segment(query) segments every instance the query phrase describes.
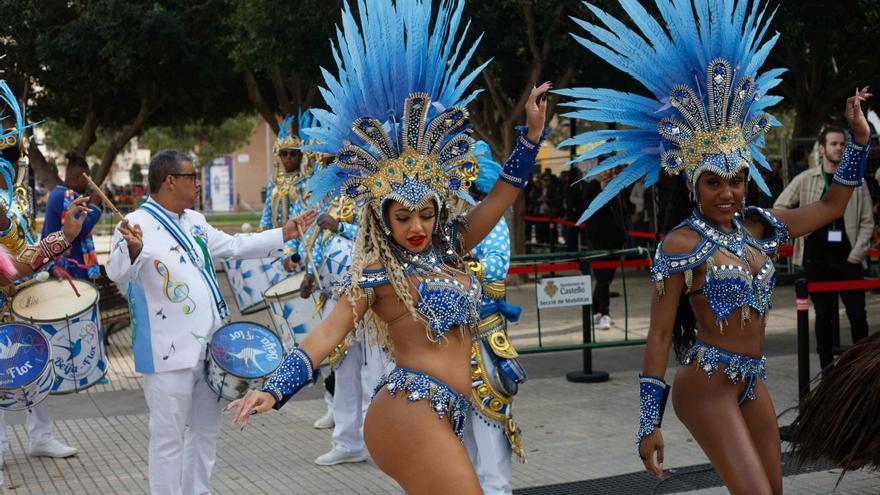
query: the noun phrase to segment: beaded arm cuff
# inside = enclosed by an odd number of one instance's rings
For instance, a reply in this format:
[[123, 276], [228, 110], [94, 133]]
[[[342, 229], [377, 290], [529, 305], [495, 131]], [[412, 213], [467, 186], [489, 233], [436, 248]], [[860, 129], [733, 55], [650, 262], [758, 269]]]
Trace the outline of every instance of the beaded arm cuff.
[[313, 363], [309, 355], [301, 349], [295, 348], [285, 358], [280, 366], [268, 380], [262, 391], [270, 394], [274, 397], [276, 402], [273, 408], [278, 410], [296, 393], [303, 387], [311, 382], [314, 376], [314, 368]]
[[840, 163], [833, 177], [833, 182], [845, 187], [854, 188], [862, 185], [865, 173], [870, 142], [870, 136], [867, 144], [863, 145], [856, 145], [852, 131], [850, 129], [850, 138]]
[[638, 428], [636, 447], [638, 449], [642, 440], [661, 425], [667, 399], [671, 387], [659, 376], [639, 374], [640, 404], [639, 429]]
[[533, 142], [527, 138], [527, 129], [524, 125], [517, 128], [521, 132], [517, 139], [515, 147], [512, 153], [505, 163], [500, 175], [500, 179], [513, 186], [521, 189], [525, 188], [532, 171], [541, 144], [550, 132], [550, 128], [545, 128], [538, 143]]
[[62, 230], [47, 235], [35, 245], [28, 245], [16, 254], [16, 260], [22, 263], [29, 265], [35, 272], [39, 271], [49, 263], [55, 260], [55, 258], [67, 251], [71, 246], [65, 237]]

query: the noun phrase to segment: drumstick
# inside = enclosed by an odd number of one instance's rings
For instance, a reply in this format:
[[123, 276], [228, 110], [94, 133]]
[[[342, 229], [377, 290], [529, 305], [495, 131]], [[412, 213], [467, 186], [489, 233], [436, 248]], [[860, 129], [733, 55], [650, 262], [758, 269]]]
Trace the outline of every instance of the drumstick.
[[[319, 273], [315, 265], [308, 246], [306, 246], [305, 253], [306, 259], [312, 269], [314, 273], [314, 279], [319, 289], [319, 290], [323, 291], [323, 287], [319, 279]], [[300, 238], [305, 242], [305, 237], [303, 232], [299, 224], [295, 222], [295, 225]]]
[[[119, 220], [125, 220], [124, 216], [115, 206], [112, 202], [103, 192], [97, 184], [93, 182], [93, 181], [88, 174], [83, 174], [89, 184], [93, 190], [107, 207], [121, 219]], [[133, 235], [139, 239], [141, 238], [134, 229], [130, 229]]]

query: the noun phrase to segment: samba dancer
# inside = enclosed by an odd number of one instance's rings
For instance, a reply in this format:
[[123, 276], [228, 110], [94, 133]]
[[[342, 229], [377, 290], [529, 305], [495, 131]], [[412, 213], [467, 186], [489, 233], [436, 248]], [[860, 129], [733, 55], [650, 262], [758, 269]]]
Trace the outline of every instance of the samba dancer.
[[[29, 126], [26, 122], [24, 111], [5, 81], [0, 81], [0, 95], [3, 105], [3, 130], [0, 136], [0, 218], [0, 243], [11, 255], [0, 253], [0, 300], [4, 321], [10, 321], [10, 304], [17, 285], [26, 282], [28, 276], [43, 270], [52, 262], [69, 251], [72, 241], [80, 234], [88, 212], [88, 196], [82, 196], [71, 202], [66, 220], [61, 230], [49, 233], [37, 242], [31, 208], [33, 191], [27, 185], [26, 130]], [[29, 410], [26, 423], [30, 444], [29, 455], [62, 458], [75, 455], [78, 450], [61, 442], [54, 437], [47, 404], [43, 401]], [[5, 412], [0, 408], [0, 469], [4, 464], [4, 454], [10, 449], [6, 433]]]
[[327, 74], [325, 97], [331, 110], [315, 112], [320, 125], [314, 132], [318, 150], [335, 153], [337, 166], [327, 168], [328, 189], [351, 198], [360, 208], [351, 279], [330, 315], [291, 352], [261, 392], [250, 391], [243, 399], [229, 404], [236, 422], [246, 426], [251, 414], [279, 408], [313, 377], [313, 364], [323, 361], [359, 321], [369, 321], [391, 340], [398, 367], [381, 381], [364, 421], [364, 437], [373, 461], [410, 493], [481, 494], [480, 485], [460, 438], [470, 412], [472, 330], [479, 324], [480, 284], [465, 272], [460, 256], [470, 251], [490, 232], [527, 182], [545, 131], [546, 101], [538, 99], [550, 88], [549, 82], [533, 89], [525, 106], [528, 124], [516, 139], [516, 147], [487, 198], [463, 217], [450, 214], [448, 201], [461, 190], [464, 181], [457, 170], [471, 148], [465, 106], [475, 95], [464, 92], [483, 67], [463, 75], [473, 50], [459, 57], [456, 51], [463, 0], [441, 2], [432, 27], [432, 3], [419, 1], [365, 0], [359, 3], [359, 23], [346, 3], [337, 44], [338, 79]]
[[[464, 432], [463, 440], [474, 467], [484, 494], [489, 495], [512, 494], [510, 482], [512, 454], [524, 461], [520, 429], [512, 416], [513, 400], [519, 386], [527, 377], [516, 359], [518, 354], [507, 336], [507, 321], [516, 322], [520, 317], [521, 308], [507, 304], [505, 283], [510, 261], [510, 236], [508, 226], [503, 216], [490, 233], [465, 259], [467, 268], [481, 284], [483, 296], [477, 333], [472, 344], [471, 366], [472, 370], [472, 416]], [[471, 188], [479, 197], [489, 193], [499, 176], [502, 166], [492, 159], [489, 146], [480, 140], [473, 146], [474, 170], [469, 175], [474, 178]], [[462, 193], [463, 202], [474, 202]]]
[[577, 99], [569, 104], [578, 109], [571, 116], [591, 121], [620, 124], [627, 129], [591, 131], [569, 139], [568, 144], [605, 141], [580, 159], [618, 152], [602, 161], [591, 173], [596, 174], [624, 163], [630, 163], [587, 208], [582, 220], [631, 183], [646, 175], [647, 186], [656, 181], [662, 167], [668, 174], [683, 174], [692, 201], [690, 217], [669, 232], [658, 246], [651, 271], [655, 286], [643, 370], [639, 377], [640, 415], [636, 449], [647, 470], [663, 478], [664, 443], [660, 426], [670, 387], [664, 380], [670, 344], [683, 364], [677, 371], [671, 394], [676, 414], [702, 448], [731, 493], [768, 494], [782, 491], [780, 435], [772, 402], [765, 384], [764, 331], [775, 281], [773, 257], [786, 238], [808, 234], [842, 215], [854, 188], [861, 184], [865, 170], [869, 129], [860, 105], [871, 94], [859, 89], [846, 101], [846, 116], [852, 136], [829, 189], [820, 201], [792, 210], [745, 207], [744, 200], [749, 178], [767, 192], [755, 164], [770, 168], [760, 149], [765, 131], [778, 122], [764, 111], [780, 99], [766, 94], [780, 82], [781, 69], [758, 72], [779, 34], [765, 41], [766, 23], [760, 3], [741, 0], [725, 2], [655, 2], [666, 26], [661, 26], [638, 2], [621, 3], [641, 34], [594, 6], [588, 6], [606, 26], [578, 23], [599, 42], [585, 41], [584, 45], [634, 77], [654, 95], [650, 98], [608, 89], [580, 88], [559, 92]]
[[313, 213], [288, 220], [284, 227], [249, 235], [229, 235], [212, 227], [201, 214], [191, 209], [198, 198], [200, 183], [196, 169], [188, 156], [178, 151], [161, 151], [151, 159], [148, 175], [151, 197], [139, 209], [127, 215], [115, 230], [107, 271], [108, 277], [126, 288], [132, 317], [133, 350], [136, 371], [144, 375], [144, 393], [150, 411], [149, 476], [150, 491], [155, 494], [204, 494], [210, 491], [210, 477], [214, 462], [222, 406], [205, 381], [206, 345], [228, 315], [214, 272], [212, 259], [269, 257], [277, 254], [283, 243], [295, 237], [300, 228], [313, 220]]

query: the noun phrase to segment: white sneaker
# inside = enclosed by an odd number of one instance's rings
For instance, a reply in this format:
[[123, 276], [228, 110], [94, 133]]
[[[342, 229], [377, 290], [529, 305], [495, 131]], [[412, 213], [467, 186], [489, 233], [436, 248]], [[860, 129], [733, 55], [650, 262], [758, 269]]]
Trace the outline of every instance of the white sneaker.
[[598, 325], [603, 315], [600, 313], [594, 313], [592, 316], [593, 324], [594, 326]]
[[79, 450], [75, 448], [62, 443], [56, 439], [53, 438], [44, 444], [31, 446], [29, 453], [30, 456], [35, 457], [67, 458], [76, 455]]
[[315, 429], [327, 429], [334, 428], [335, 424], [333, 416], [332, 410], [327, 410], [327, 412], [321, 417], [315, 421], [313, 425]]
[[597, 326], [598, 330], [609, 330], [613, 322], [612, 321], [609, 315], [602, 315]]
[[356, 452], [347, 452], [339, 450], [335, 447], [328, 452], [320, 456], [315, 460], [315, 464], [322, 466], [330, 466], [345, 463], [355, 463], [367, 461], [368, 456], [366, 451]]

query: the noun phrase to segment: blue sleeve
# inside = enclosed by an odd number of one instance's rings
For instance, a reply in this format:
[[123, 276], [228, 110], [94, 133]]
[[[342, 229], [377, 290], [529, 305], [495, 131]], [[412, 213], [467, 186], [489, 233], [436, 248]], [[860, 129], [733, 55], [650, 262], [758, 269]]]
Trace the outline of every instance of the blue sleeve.
[[509, 229], [503, 217], [493, 229], [474, 250], [474, 256], [483, 263], [485, 271], [483, 282], [488, 283], [506, 279], [510, 261], [510, 242]]
[[347, 239], [354, 241], [357, 239], [358, 229], [358, 225], [355, 223], [341, 222], [343, 230], [341, 235]]
[[42, 237], [46, 236], [50, 233], [58, 231], [62, 229], [61, 220], [61, 216], [63, 208], [64, 196], [64, 191], [60, 189], [56, 188], [50, 192], [47, 202], [45, 218], [42, 233]]
[[270, 181], [267, 186], [266, 193], [266, 198], [260, 222], [260, 227], [264, 229], [269, 229], [273, 228], [274, 224], [273, 224], [271, 203], [273, 188], [274, 190], [274, 182]]
[[77, 239], [82, 239], [90, 234], [95, 225], [97, 224], [100, 219], [102, 215], [102, 211], [98, 206], [94, 205], [89, 205], [89, 212], [84, 222], [80, 233]]

